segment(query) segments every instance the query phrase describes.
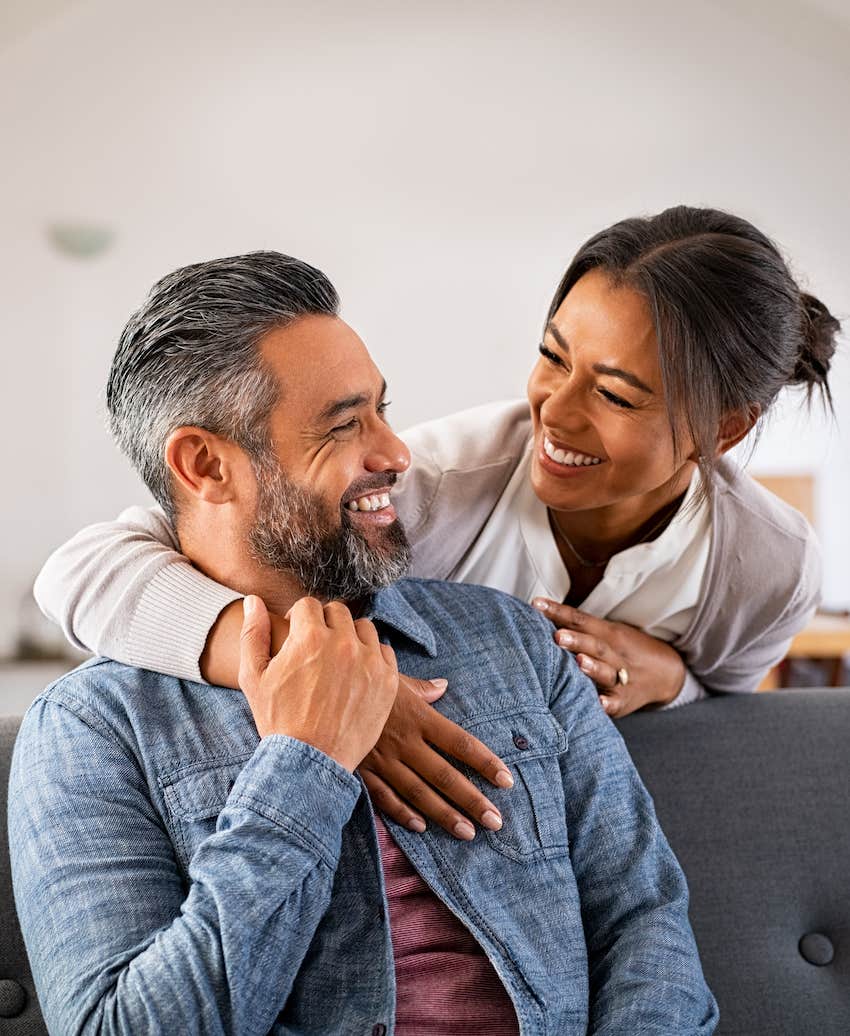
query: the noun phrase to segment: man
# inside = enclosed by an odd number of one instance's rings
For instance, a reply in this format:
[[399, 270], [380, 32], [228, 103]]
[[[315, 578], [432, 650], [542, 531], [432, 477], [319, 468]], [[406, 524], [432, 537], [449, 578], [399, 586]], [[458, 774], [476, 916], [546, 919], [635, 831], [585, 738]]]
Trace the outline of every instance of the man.
[[[392, 485], [408, 464], [407, 450], [385, 423], [384, 383], [357, 335], [337, 317], [337, 293], [318, 270], [274, 252], [190, 266], [163, 279], [125, 329], [111, 368], [107, 399], [114, 435], [175, 522], [183, 552], [214, 579], [247, 594], [240, 680], [244, 695], [95, 659], [54, 684], [27, 713], [16, 749], [10, 785], [10, 838], [17, 905], [45, 1017], [55, 1033], [220, 1033], [379, 1034], [711, 1033], [718, 1013], [702, 976], [688, 920], [686, 886], [624, 747], [574, 660], [553, 644], [547, 622], [519, 601], [480, 587], [401, 580], [409, 549], [391, 503]], [[440, 710], [492, 747], [513, 772], [513, 787], [493, 790], [491, 828], [470, 844], [436, 828], [420, 836], [375, 815], [355, 769], [377, 740], [395, 696], [398, 667], [417, 678], [448, 677]], [[284, 648], [270, 661], [266, 602], [291, 622]]]

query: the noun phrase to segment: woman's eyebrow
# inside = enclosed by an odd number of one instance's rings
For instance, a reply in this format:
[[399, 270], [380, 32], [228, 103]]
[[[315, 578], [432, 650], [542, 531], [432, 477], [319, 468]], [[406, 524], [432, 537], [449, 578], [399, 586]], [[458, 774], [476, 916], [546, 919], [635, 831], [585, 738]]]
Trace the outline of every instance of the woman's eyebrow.
[[[594, 364], [592, 368], [595, 372], [619, 378], [629, 385], [650, 395], [654, 394], [652, 389], [633, 373], [622, 369], [602, 364]], [[551, 334], [563, 351], [569, 353], [569, 344], [553, 323], [549, 322], [547, 326], [547, 332]]]

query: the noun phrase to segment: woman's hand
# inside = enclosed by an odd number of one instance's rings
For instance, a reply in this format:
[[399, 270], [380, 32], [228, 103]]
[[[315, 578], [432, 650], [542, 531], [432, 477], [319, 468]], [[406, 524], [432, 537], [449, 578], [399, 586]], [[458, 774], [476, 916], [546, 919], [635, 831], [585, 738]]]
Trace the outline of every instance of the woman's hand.
[[488, 829], [497, 830], [502, 826], [500, 811], [465, 777], [438, 753], [437, 749], [466, 764], [496, 786], [507, 789], [513, 785], [513, 779], [506, 765], [484, 745], [466, 731], [431, 708], [430, 704], [444, 693], [447, 681], [423, 681], [399, 674], [398, 694], [376, 746], [365, 758], [359, 768], [375, 805], [401, 825], [418, 832], [425, 831], [427, 816], [460, 840], [471, 840], [475, 835], [475, 828], [468, 818], [472, 817]]
[[[685, 677], [685, 666], [679, 653], [670, 645], [630, 625], [597, 618], [572, 607], [542, 598], [537, 598], [531, 603], [546, 615], [556, 627], [554, 636], [556, 643], [575, 654], [580, 667], [595, 683], [600, 693], [600, 701], [608, 715], [614, 718], [621, 717], [646, 706], [668, 704], [679, 694]], [[628, 682], [621, 682], [622, 670]]]

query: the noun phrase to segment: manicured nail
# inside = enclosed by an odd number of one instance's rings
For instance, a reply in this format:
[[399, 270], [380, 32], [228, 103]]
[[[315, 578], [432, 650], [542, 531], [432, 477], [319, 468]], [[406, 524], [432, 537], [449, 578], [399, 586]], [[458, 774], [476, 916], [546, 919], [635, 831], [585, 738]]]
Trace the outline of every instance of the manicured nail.
[[253, 595], [248, 595], [243, 600], [243, 616], [246, 618], [252, 618], [256, 610], [257, 597]]
[[568, 648], [573, 647], [576, 641], [575, 635], [570, 632], [561, 630], [557, 633], [556, 638], [557, 641], [560, 646]]
[[415, 817], [408, 820], [407, 826], [409, 829], [417, 833], [424, 833], [426, 829], [426, 824], [422, 819]]
[[458, 821], [452, 830], [456, 837], [463, 840], [470, 841], [474, 839], [475, 835], [475, 829], [469, 822], [463, 821]]
[[545, 599], [539, 598], [534, 598], [531, 603], [533, 607], [544, 612], [548, 610], [549, 604]]
[[494, 781], [497, 786], [506, 789], [512, 788], [514, 784], [514, 780], [510, 772], [506, 769], [502, 769], [495, 774]]
[[447, 679], [441, 678], [435, 678], [428, 681], [437, 688], [443, 690], [447, 687], [448, 683]]
[[502, 819], [500, 815], [492, 810], [487, 810], [482, 814], [481, 821], [482, 825], [489, 830], [496, 831], [500, 830], [502, 826]]

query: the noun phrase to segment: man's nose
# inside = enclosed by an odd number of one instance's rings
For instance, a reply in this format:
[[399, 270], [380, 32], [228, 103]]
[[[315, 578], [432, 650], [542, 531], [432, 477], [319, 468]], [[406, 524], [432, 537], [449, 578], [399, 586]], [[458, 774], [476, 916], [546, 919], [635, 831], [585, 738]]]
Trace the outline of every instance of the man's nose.
[[364, 465], [368, 471], [383, 472], [392, 471], [398, 473], [406, 471], [410, 464], [410, 452], [402, 440], [386, 425], [381, 425], [375, 432], [364, 460]]

